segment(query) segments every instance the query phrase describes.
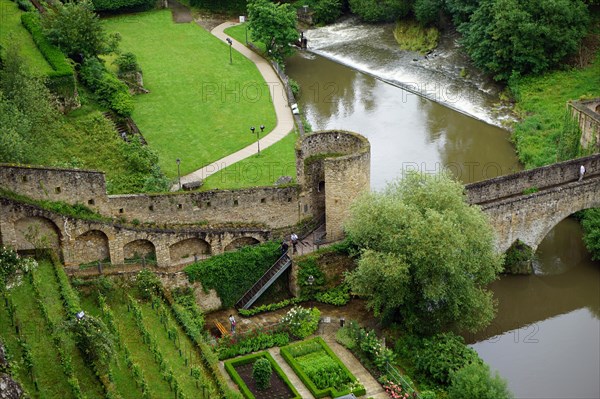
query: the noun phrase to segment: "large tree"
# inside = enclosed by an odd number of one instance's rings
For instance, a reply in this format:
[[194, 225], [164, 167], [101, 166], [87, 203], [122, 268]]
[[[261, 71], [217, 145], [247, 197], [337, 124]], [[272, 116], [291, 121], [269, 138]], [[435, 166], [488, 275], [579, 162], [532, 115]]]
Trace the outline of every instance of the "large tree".
[[469, 22], [461, 25], [459, 29], [464, 36], [463, 44], [476, 65], [494, 76], [495, 80], [508, 80], [514, 72], [523, 75], [532, 73], [537, 74], [558, 66], [563, 59], [576, 51], [581, 40], [587, 32], [589, 17], [587, 8], [581, 0], [482, 0], [480, 5], [472, 15]]
[[402, 322], [411, 332], [428, 333], [449, 327], [475, 331], [486, 326], [494, 316], [494, 305], [492, 294], [484, 288], [496, 278], [502, 267], [502, 256], [495, 253], [493, 232], [480, 208], [466, 204], [463, 185], [444, 175], [425, 175], [411, 173], [401, 180], [391, 184], [382, 192], [370, 193], [360, 198], [353, 206], [346, 227], [349, 238], [362, 249], [358, 268], [346, 277], [353, 291], [367, 299], [376, 316]]
[[63, 5], [59, 3], [56, 9], [52, 9], [43, 17], [42, 22], [44, 33], [48, 39], [70, 57], [79, 61], [84, 58], [110, 53], [116, 49], [120, 37], [116, 34], [108, 35], [104, 29], [98, 16], [94, 11], [92, 3], [88, 0], [83, 0], [79, 2], [67, 2]]
[[299, 38], [299, 34], [296, 28], [297, 16], [296, 11], [292, 8], [290, 4], [275, 4], [267, 0], [253, 0], [248, 3], [249, 28], [252, 32], [252, 36], [258, 41], [265, 43], [267, 50], [272, 57], [278, 61], [283, 61], [284, 58], [292, 53], [293, 49], [290, 44], [296, 42]]

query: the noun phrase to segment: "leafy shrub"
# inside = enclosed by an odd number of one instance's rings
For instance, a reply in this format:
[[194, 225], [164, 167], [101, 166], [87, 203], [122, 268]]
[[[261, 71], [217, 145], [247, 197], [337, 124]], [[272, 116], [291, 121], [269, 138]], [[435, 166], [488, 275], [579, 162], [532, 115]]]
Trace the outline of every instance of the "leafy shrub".
[[399, 18], [407, 16], [411, 10], [412, 5], [412, 1], [408, 0], [349, 0], [350, 8], [352, 12], [360, 17], [363, 21], [370, 22], [389, 22], [397, 20]]
[[301, 298], [293, 298], [287, 299], [279, 302], [262, 305], [248, 309], [239, 309], [238, 312], [241, 315], [245, 317], [249, 317], [257, 314], [274, 311], [275, 310], [281, 309], [288, 306], [297, 304], [301, 302]]
[[270, 381], [272, 374], [272, 368], [270, 363], [268, 359], [264, 358], [259, 358], [261, 359], [256, 360], [253, 366], [252, 376], [259, 390], [264, 390], [270, 387]]
[[303, 339], [314, 333], [317, 330], [320, 318], [320, 312], [317, 308], [307, 309], [300, 306], [295, 306], [282, 318], [281, 322], [288, 328], [292, 335], [300, 339]]
[[592, 255], [592, 259], [597, 261], [600, 260], [600, 208], [596, 208], [583, 211], [583, 215], [582, 224], [584, 232], [584, 241], [587, 248]]
[[[300, 287], [300, 297], [311, 299], [319, 292], [324, 289], [325, 283], [325, 276], [319, 267], [316, 256], [311, 255], [301, 259], [297, 262], [298, 268], [298, 284]], [[309, 283], [309, 276], [313, 276], [312, 283]]]
[[130, 116], [133, 111], [134, 106], [133, 99], [126, 84], [121, 81], [115, 76], [107, 71], [99, 59], [95, 57], [88, 57], [82, 64], [80, 71], [80, 76], [82, 80], [98, 97], [99, 102], [114, 111], [121, 116]]
[[288, 81], [288, 83], [292, 92], [292, 93], [296, 99], [297, 99], [300, 93], [300, 86], [298, 82], [291, 78], [289, 78]]
[[488, 365], [481, 363], [473, 363], [465, 366], [452, 374], [452, 380], [448, 392], [448, 399], [509, 399], [513, 397], [507, 387], [506, 381], [501, 378], [497, 372], [492, 374]]
[[17, 0], [18, 8], [26, 12], [34, 11], [35, 9], [34, 7], [29, 0]]
[[141, 10], [153, 8], [156, 3], [156, 0], [92, 0], [94, 7], [95, 11], [110, 11], [128, 9], [136, 8]]
[[132, 52], [127, 52], [118, 56], [114, 62], [118, 67], [120, 73], [129, 72], [139, 71], [140, 69], [136, 56]]
[[385, 372], [388, 363], [393, 363], [395, 356], [391, 349], [383, 346], [382, 342], [377, 336], [373, 329], [369, 331], [362, 328], [354, 321], [350, 321], [342, 330], [346, 330], [345, 339], [352, 342], [352, 347], [361, 351], [377, 368], [381, 372]]
[[184, 269], [190, 282], [201, 281], [204, 290], [215, 289], [221, 300], [223, 307], [232, 307], [255, 282], [273, 265], [280, 255], [278, 242], [269, 242], [259, 245], [247, 246], [234, 251], [215, 256], [207, 260], [192, 264]]
[[154, 295], [159, 295], [162, 289], [162, 284], [160, 280], [154, 273], [147, 269], [143, 269], [137, 274], [136, 279], [136, 286], [139, 291], [141, 296], [145, 299], [150, 299]]
[[415, 0], [414, 8], [414, 12], [416, 20], [423, 26], [435, 24], [438, 22], [442, 3], [440, 0]]
[[435, 383], [443, 385], [450, 385], [452, 373], [471, 363], [480, 363], [482, 362], [475, 351], [466, 345], [463, 338], [453, 333], [443, 333], [427, 338], [421, 338], [414, 336], [405, 336], [398, 340], [396, 344], [396, 351], [400, 356], [413, 364], [416, 372]]
[[97, 371], [101, 371], [106, 372], [110, 361], [114, 353], [114, 339], [107, 326], [99, 319], [90, 315], [86, 315], [82, 320], [75, 320], [69, 323], [69, 328], [73, 333], [76, 343], [87, 361], [93, 364]]
[[341, 0], [318, 0], [313, 7], [314, 14], [313, 15], [313, 19], [316, 24], [326, 24], [331, 23], [341, 16], [342, 12], [342, 5], [343, 5]]
[[254, 331], [245, 335], [241, 339], [237, 336], [224, 336], [218, 341], [217, 350], [219, 360], [222, 360], [234, 357], [239, 355], [243, 355], [277, 346], [284, 346], [288, 344], [290, 340], [287, 332], [276, 332], [266, 333], [259, 331]]
[[321, 293], [317, 293], [315, 296], [315, 299], [320, 302], [337, 306], [342, 306], [348, 303], [350, 299], [350, 288], [348, 284], [343, 283], [337, 287]]
[[25, 274], [28, 273], [37, 268], [37, 261], [31, 258], [20, 258], [16, 251], [4, 247], [0, 247], [0, 293], [5, 287], [11, 278], [19, 271]]

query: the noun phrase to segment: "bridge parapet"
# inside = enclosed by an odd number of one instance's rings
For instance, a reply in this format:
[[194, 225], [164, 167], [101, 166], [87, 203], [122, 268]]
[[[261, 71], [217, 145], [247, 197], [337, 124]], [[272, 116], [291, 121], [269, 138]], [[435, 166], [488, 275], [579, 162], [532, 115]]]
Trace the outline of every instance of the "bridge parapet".
[[567, 183], [578, 179], [580, 166], [584, 165], [586, 169], [586, 175], [594, 175], [600, 173], [600, 154], [596, 154], [591, 156], [575, 159], [517, 173], [470, 184], [465, 186], [467, 197], [470, 204], [481, 204], [516, 195], [523, 194], [525, 190], [536, 188], [541, 189]]

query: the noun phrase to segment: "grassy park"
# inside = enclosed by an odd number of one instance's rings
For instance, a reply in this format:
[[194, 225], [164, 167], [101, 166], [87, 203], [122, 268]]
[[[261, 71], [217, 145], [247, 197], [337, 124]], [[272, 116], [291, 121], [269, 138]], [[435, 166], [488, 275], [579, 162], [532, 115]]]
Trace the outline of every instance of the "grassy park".
[[21, 55], [32, 72], [38, 75], [45, 75], [52, 71], [52, 69], [36, 46], [29, 32], [25, 29], [21, 23], [21, 16], [24, 12], [19, 9], [17, 3], [7, 0], [0, 0], [0, 45], [6, 47], [9, 42], [16, 43], [20, 51]]
[[230, 27], [224, 30], [225, 34], [226, 33], [236, 40], [241, 43], [246, 43], [246, 38], [256, 46], [262, 53], [266, 53], [266, 47], [264, 43], [255, 41], [252, 36], [251, 32], [247, 28], [248, 23], [244, 23], [234, 26]]
[[170, 10], [162, 10], [105, 19], [104, 24], [109, 32], [119, 32], [122, 36], [121, 51], [130, 51], [136, 54], [144, 74], [144, 85], [151, 93], [135, 97], [136, 106], [133, 117], [145, 136], [150, 146], [159, 153], [161, 169], [171, 178], [177, 175], [176, 158], [181, 159], [181, 173], [186, 174], [242, 148], [256, 140], [248, 127], [264, 124], [268, 132], [275, 126], [276, 119], [268, 88], [254, 64], [233, 49], [233, 64], [229, 64], [229, 46], [195, 24], [173, 24]]

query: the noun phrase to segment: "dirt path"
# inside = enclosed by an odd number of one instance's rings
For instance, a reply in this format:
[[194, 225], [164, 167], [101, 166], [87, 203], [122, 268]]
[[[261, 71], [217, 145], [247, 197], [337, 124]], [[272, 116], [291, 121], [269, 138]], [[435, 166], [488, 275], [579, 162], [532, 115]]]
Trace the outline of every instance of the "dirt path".
[[167, 0], [168, 7], [172, 12], [172, 18], [175, 23], [188, 23], [194, 21], [194, 19], [190, 9], [182, 4], [174, 0]]

